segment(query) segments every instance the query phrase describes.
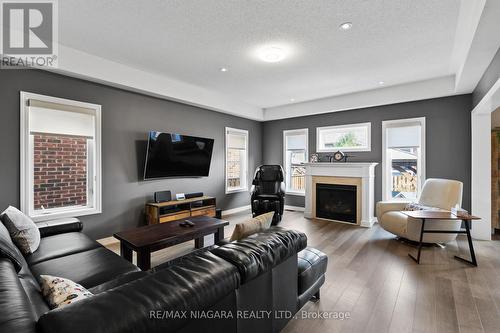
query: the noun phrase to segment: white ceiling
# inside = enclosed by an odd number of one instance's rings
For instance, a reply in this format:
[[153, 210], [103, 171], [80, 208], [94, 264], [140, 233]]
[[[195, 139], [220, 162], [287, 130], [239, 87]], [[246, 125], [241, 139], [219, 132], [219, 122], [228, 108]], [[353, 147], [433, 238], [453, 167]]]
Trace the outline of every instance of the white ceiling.
[[[414, 82], [429, 82], [456, 75], [458, 57], [452, 57], [456, 48], [459, 18], [468, 19], [463, 10], [459, 15], [464, 0], [302, 0], [245, 1], [213, 0], [146, 0], [65, 0], [59, 2], [59, 43], [81, 57], [80, 66], [84, 63], [84, 56], [92, 56], [92, 60], [103, 59], [102, 64], [113, 62], [117, 84], [147, 91], [131, 81], [134, 77], [125, 78], [125, 68], [154, 75], [158, 86], [167, 81], [168, 89], [151, 93], [189, 102], [189, 98], [178, 97], [171, 91], [178, 82], [185, 90], [192, 86], [204, 102], [193, 96], [192, 104], [204, 106], [224, 112], [238, 114], [236, 104], [241, 103], [241, 115], [257, 119], [263, 118], [262, 109], [284, 108], [294, 98], [294, 108], [306, 101], [342, 96], [348, 96], [373, 89], [384, 90]], [[269, 43], [283, 45], [290, 49], [290, 56], [280, 63], [264, 63], [256, 58], [256, 48]], [[60, 57], [63, 70], [89, 77], [99, 74], [83, 74], [84, 68], [74, 69], [75, 65], [68, 60], [70, 51], [65, 62], [63, 51]], [[346, 21], [354, 22], [351, 31], [340, 31], [337, 26]], [[227, 67], [229, 72], [220, 72], [220, 67]], [[104, 77], [105, 73], [100, 81], [114, 81]], [[385, 81], [382, 88], [378, 81]], [[221, 103], [225, 97], [229, 102]]]

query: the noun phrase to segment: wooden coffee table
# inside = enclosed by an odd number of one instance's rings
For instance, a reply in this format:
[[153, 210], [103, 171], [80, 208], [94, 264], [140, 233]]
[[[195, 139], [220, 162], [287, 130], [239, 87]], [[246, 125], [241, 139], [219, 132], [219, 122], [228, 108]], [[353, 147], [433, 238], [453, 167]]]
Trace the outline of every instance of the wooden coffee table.
[[[420, 262], [421, 251], [424, 233], [437, 233], [460, 234], [466, 234], [467, 236], [471, 259], [471, 261], [455, 255], [455, 259], [468, 263], [477, 267], [477, 263], [473, 246], [472, 239], [470, 232], [470, 223], [475, 220], [479, 220], [481, 218], [471, 215], [457, 216], [448, 211], [429, 211], [421, 210], [419, 211], [402, 211], [402, 213], [412, 218], [422, 220], [421, 229], [418, 250], [417, 259], [410, 252], [408, 255], [419, 264]], [[465, 231], [459, 230], [425, 230], [425, 226], [426, 220], [444, 220], [455, 221], [460, 220], [464, 222], [465, 227]]]
[[142, 270], [147, 270], [151, 268], [151, 253], [183, 242], [195, 240], [195, 247], [200, 248], [204, 246], [204, 236], [214, 234], [214, 241], [217, 245], [224, 237], [224, 227], [230, 224], [227, 221], [205, 216], [187, 218], [196, 225], [192, 227], [182, 227], [179, 224], [187, 219], [145, 226], [116, 233], [112, 235], [120, 241], [120, 253], [122, 257], [131, 262], [132, 262], [132, 251], [136, 251], [137, 255], [137, 266]]

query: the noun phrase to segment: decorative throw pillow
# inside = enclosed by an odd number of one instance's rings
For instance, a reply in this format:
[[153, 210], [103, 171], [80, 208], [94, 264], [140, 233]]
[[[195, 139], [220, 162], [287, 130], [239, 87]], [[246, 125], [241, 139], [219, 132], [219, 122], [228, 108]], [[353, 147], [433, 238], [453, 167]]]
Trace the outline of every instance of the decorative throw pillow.
[[27, 255], [35, 252], [40, 244], [40, 232], [34, 221], [32, 220], [17, 208], [10, 206], [2, 212], [2, 221], [9, 232], [12, 240], [23, 254]]
[[242, 223], [236, 224], [235, 228], [231, 237], [229, 241], [239, 240], [243, 238], [247, 237], [262, 230], [268, 229], [271, 225], [274, 214], [274, 212], [269, 212], [264, 214], [257, 216]]
[[18, 273], [22, 268], [23, 264], [25, 261], [22, 255], [19, 250], [12, 241], [10, 234], [3, 224], [0, 222], [0, 258], [8, 258], [13, 264]]
[[435, 211], [437, 210], [441, 210], [440, 208], [422, 205], [418, 203], [413, 203], [413, 202], [407, 204], [404, 209], [406, 211], [411, 211], [430, 210]]
[[42, 294], [49, 305], [51, 309], [59, 308], [84, 299], [91, 297], [93, 294], [82, 286], [68, 279], [47, 275], [40, 275], [41, 283], [41, 288]]
[[40, 233], [38, 228], [34, 222], [27, 216], [13, 206], [9, 206], [2, 214], [2, 221], [9, 232], [13, 242], [25, 256], [34, 252], [38, 249], [40, 242]]

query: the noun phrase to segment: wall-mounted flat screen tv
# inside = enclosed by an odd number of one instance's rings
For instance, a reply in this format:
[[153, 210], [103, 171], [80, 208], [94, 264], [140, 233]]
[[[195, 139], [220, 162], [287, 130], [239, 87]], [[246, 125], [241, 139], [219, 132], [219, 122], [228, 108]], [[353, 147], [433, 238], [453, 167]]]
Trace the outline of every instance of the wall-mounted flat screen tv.
[[210, 166], [214, 140], [209, 138], [205, 138], [189, 136], [179, 134], [150, 131], [148, 141], [144, 174], [144, 180], [151, 179], [169, 177], [203, 177], [209, 175]]

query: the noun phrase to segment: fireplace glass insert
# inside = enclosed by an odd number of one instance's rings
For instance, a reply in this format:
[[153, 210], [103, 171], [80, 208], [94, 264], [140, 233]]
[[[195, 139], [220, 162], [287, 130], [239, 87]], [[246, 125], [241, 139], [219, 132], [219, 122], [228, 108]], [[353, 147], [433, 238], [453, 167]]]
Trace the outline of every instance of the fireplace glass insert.
[[357, 220], [357, 187], [352, 185], [324, 184], [316, 184], [316, 217], [352, 223], [356, 224]]

